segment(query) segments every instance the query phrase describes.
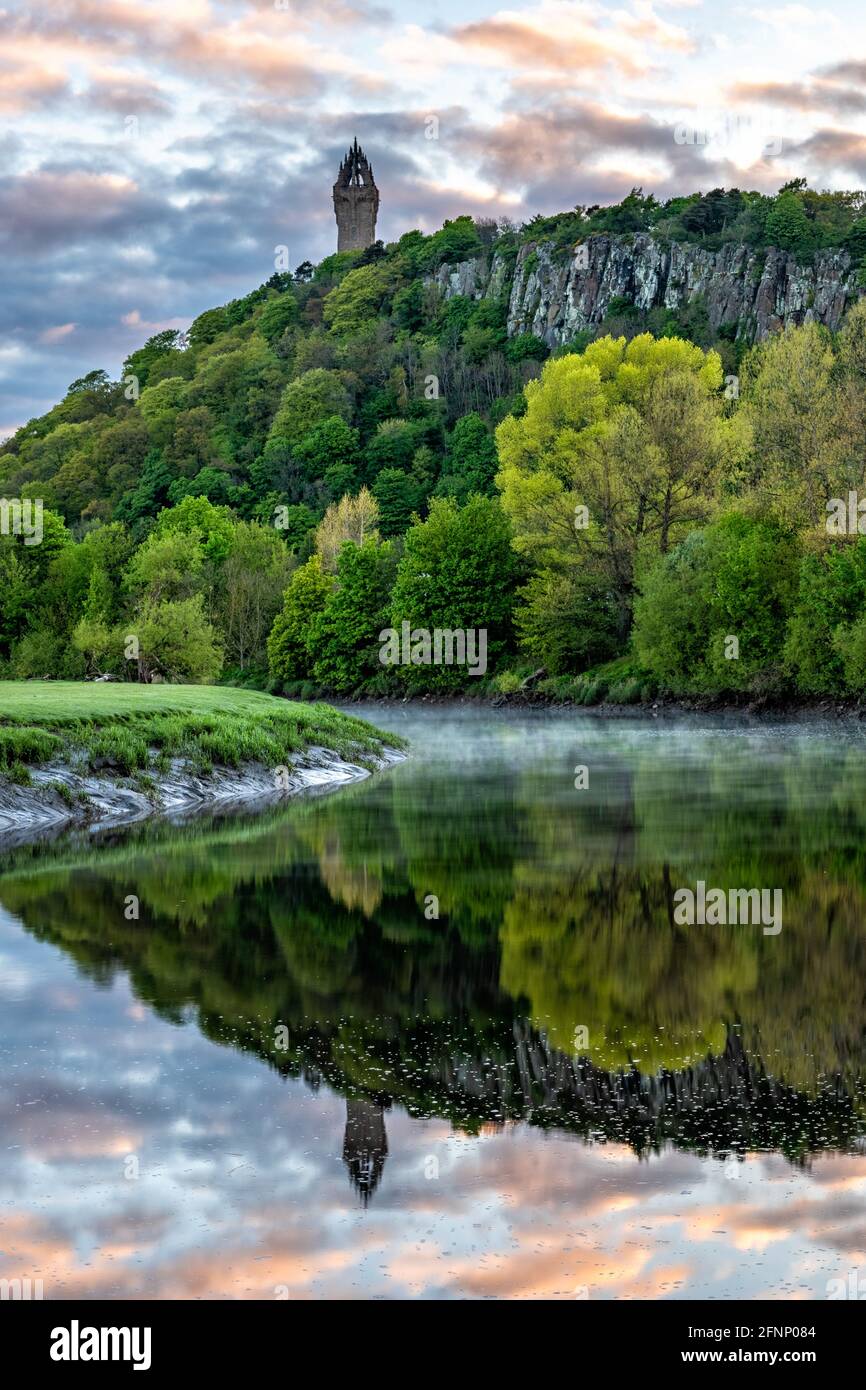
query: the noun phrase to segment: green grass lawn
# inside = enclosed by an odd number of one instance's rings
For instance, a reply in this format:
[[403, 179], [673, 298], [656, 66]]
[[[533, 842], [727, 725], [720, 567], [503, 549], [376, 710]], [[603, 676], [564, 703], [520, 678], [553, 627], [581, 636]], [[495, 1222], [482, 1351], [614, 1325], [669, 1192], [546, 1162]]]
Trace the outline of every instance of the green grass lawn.
[[[132, 683], [57, 682], [39, 681], [19, 682], [0, 681], [0, 722], [21, 721], [25, 722], [63, 724], [81, 720], [88, 722], [158, 713], [211, 714], [223, 712], [250, 715], [289, 708], [285, 702], [263, 693], [226, 687], [193, 685], [147, 685]], [[292, 705], [292, 710], [309, 707]]]
[[26, 783], [29, 766], [71, 757], [139, 777], [167, 769], [173, 757], [185, 758], [196, 771], [208, 773], [216, 766], [238, 767], [252, 761], [276, 768], [314, 744], [343, 755], [357, 760], [376, 752], [384, 742], [399, 743], [399, 739], [384, 735], [365, 722], [339, 712], [324, 704], [299, 704], [258, 692], [223, 687], [61, 682], [0, 682], [0, 774]]

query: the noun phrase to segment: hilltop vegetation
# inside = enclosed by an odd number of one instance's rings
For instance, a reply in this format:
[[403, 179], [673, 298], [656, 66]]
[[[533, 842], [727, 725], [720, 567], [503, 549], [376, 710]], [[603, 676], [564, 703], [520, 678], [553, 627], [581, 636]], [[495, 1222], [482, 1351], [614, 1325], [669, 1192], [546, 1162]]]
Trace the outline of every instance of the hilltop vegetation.
[[[130, 355], [117, 382], [94, 370], [72, 384], [64, 400], [1, 446], [0, 496], [44, 499], [43, 540], [0, 536], [0, 668], [6, 677], [72, 679], [105, 672], [136, 681], [241, 682], [299, 694], [478, 689], [491, 681], [506, 692], [539, 665], [561, 692], [593, 699], [611, 684], [582, 674], [613, 661], [618, 695], [635, 699], [657, 690], [858, 692], [866, 686], [865, 565], [857, 535], [827, 536], [826, 503], [862, 485], [866, 408], [866, 309], [856, 305], [837, 336], [808, 322], [752, 349], [726, 335], [713, 342], [670, 314], [643, 333], [622, 314], [554, 354], [533, 334], [506, 335], [507, 298], [444, 297], [431, 278], [438, 267], [497, 252], [509, 262], [522, 242], [544, 237], [566, 247], [595, 232], [783, 246], [801, 257], [838, 245], [858, 263], [866, 251], [863, 194], [816, 194], [796, 181], [773, 198], [728, 189], [660, 203], [636, 189], [616, 207], [585, 209], [515, 227], [456, 218], [430, 237], [411, 230], [397, 241], [276, 274], [249, 295], [199, 315], [186, 334], [159, 333]], [[413, 629], [486, 629], [487, 677], [470, 678], [464, 665], [381, 665], [379, 633], [407, 621]]]
[[564, 246], [588, 235], [603, 233], [616, 236], [647, 232], [666, 242], [692, 242], [716, 251], [728, 242], [763, 250], [773, 246], [807, 260], [818, 250], [838, 248], [846, 251], [859, 266], [866, 251], [866, 199], [863, 192], [819, 192], [808, 188], [803, 178], [784, 185], [777, 195], [720, 188], [661, 201], [635, 188], [620, 204], [604, 207], [577, 208], [570, 214], [533, 218], [517, 235], [518, 241], [550, 239]]

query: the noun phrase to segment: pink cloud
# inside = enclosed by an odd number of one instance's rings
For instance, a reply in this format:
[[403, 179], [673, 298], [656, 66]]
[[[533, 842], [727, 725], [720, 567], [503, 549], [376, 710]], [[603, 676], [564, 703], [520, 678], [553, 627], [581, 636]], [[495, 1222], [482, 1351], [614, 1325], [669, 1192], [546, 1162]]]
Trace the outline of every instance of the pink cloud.
[[48, 328], [40, 336], [40, 342], [47, 344], [53, 344], [61, 341], [74, 331], [77, 325], [72, 322]]

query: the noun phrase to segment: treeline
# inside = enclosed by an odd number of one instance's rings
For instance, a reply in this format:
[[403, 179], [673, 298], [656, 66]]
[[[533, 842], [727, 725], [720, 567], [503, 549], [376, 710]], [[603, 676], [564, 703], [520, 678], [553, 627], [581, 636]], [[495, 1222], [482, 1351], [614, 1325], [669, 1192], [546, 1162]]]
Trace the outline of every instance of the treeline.
[[637, 187], [617, 205], [577, 207], [572, 212], [548, 217], [537, 216], [514, 234], [516, 241], [551, 240], [564, 247], [588, 235], [604, 233], [617, 236], [646, 232], [663, 241], [696, 243], [715, 251], [729, 242], [761, 250], [773, 247], [793, 253], [799, 260], [808, 261], [818, 250], [843, 249], [859, 267], [866, 253], [866, 195], [861, 191], [818, 191], [809, 189], [805, 179], [793, 179], [773, 195], [737, 189], [720, 188], [661, 201]]
[[[515, 688], [541, 668], [549, 690], [580, 698], [717, 691], [859, 693], [866, 687], [866, 565], [859, 533], [827, 532], [827, 505], [863, 485], [866, 432], [866, 305], [856, 305], [837, 336], [810, 322], [732, 356], [666, 327], [651, 334], [628, 326], [553, 354], [532, 334], [507, 339], [505, 298], [444, 297], [429, 277], [439, 266], [504, 249], [529, 232], [458, 218], [430, 237], [411, 231], [397, 242], [278, 273], [251, 295], [200, 315], [186, 334], [158, 333], [128, 359], [118, 383], [97, 370], [75, 382], [61, 403], [8, 440], [0, 457], [0, 496], [44, 499], [43, 540], [0, 534], [0, 668], [6, 676], [71, 678], [110, 673], [126, 679], [235, 680], [300, 694]], [[484, 673], [471, 677], [466, 664], [432, 665], [422, 643], [414, 660], [383, 666], [380, 632], [406, 624], [411, 631], [485, 630], [487, 643]], [[798, 184], [780, 193], [821, 214], [859, 207], [859, 195], [812, 195]]]

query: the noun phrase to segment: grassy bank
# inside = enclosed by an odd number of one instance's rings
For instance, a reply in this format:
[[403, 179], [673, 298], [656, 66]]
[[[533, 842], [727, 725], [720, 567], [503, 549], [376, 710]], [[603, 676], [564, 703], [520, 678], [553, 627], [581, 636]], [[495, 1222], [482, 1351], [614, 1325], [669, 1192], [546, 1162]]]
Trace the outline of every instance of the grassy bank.
[[526, 666], [517, 670], [507, 671], [492, 680], [492, 689], [497, 694], [507, 696], [518, 695], [523, 689], [523, 682], [530, 677], [530, 689], [533, 694], [552, 700], [582, 705], [615, 704], [633, 704], [651, 702], [660, 692], [654, 679], [629, 656], [623, 656], [576, 675], [545, 676], [533, 681], [531, 667]]
[[257, 692], [218, 687], [59, 682], [0, 682], [0, 776], [23, 785], [29, 781], [32, 765], [74, 761], [93, 770], [107, 769], [140, 778], [168, 770], [174, 758], [183, 758], [195, 772], [206, 774], [218, 766], [237, 768], [249, 762], [277, 768], [312, 746], [324, 747], [357, 762], [400, 740], [384, 735], [365, 722], [321, 704], [302, 705]]
[[365, 683], [352, 692], [338, 696], [312, 681], [301, 681], [284, 685], [283, 692], [289, 699], [310, 700], [334, 697], [344, 701], [401, 701], [407, 698], [435, 703], [470, 700], [499, 704], [508, 699], [584, 705], [651, 703], [663, 694], [657, 681], [630, 656], [622, 656], [578, 674], [551, 676], [539, 672], [530, 662], [524, 662], [496, 674], [466, 680], [461, 688], [446, 691], [434, 683], [427, 689], [419, 688], [408, 691], [406, 686], [396, 681], [377, 680]]

